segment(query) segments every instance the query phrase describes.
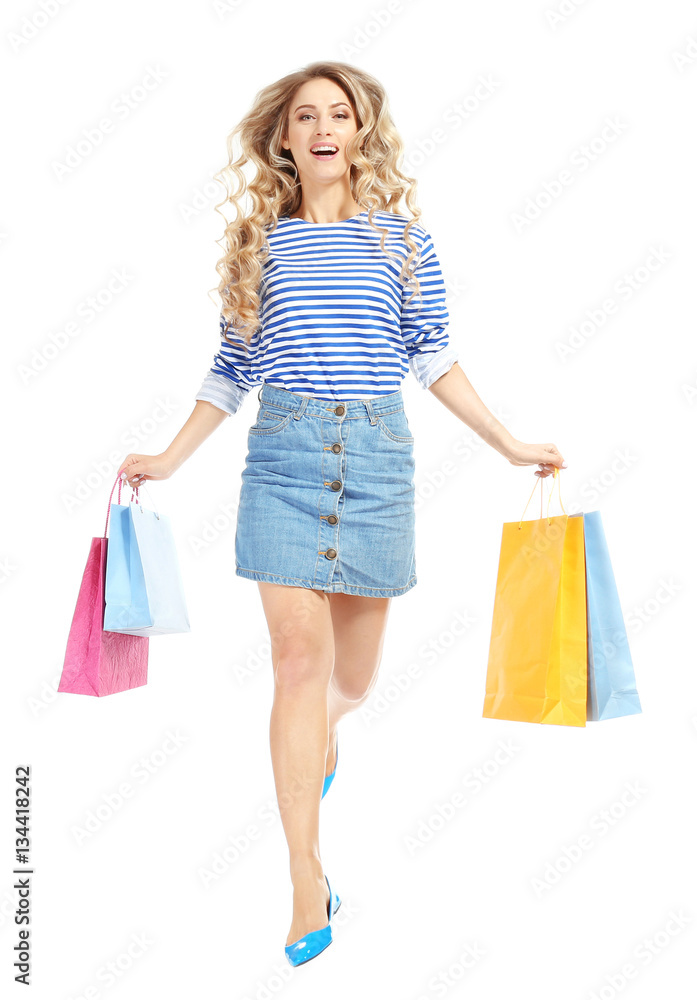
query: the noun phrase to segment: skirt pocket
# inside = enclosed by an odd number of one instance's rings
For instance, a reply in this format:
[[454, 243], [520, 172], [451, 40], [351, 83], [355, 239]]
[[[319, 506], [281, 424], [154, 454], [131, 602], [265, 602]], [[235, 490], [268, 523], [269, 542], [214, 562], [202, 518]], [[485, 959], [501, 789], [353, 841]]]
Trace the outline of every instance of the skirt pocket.
[[250, 433], [255, 434], [274, 434], [282, 431], [293, 415], [293, 411], [288, 410], [282, 407], [261, 402], [256, 421], [249, 429]]
[[411, 433], [406, 414], [404, 408], [383, 414], [378, 414], [378, 424], [381, 431], [389, 440], [407, 444], [414, 444], [414, 438]]

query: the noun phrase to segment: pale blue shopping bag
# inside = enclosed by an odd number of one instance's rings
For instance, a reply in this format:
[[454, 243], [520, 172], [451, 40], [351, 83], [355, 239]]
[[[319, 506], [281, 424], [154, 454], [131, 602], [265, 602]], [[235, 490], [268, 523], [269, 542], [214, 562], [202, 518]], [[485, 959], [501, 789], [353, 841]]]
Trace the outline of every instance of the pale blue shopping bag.
[[174, 538], [169, 518], [145, 507], [139, 502], [131, 501], [128, 505], [110, 504], [111, 525], [107, 548], [105, 594], [104, 630], [146, 636], [191, 631]]
[[598, 721], [642, 713], [627, 634], [601, 518], [600, 510], [577, 515], [583, 517], [585, 542], [588, 654], [587, 720]]

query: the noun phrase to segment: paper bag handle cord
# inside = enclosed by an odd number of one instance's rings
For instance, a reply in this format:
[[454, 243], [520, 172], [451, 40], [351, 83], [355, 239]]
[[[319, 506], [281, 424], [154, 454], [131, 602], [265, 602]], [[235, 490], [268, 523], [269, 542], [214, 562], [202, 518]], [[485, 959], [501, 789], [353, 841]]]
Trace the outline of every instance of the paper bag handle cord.
[[[555, 483], [558, 483], [559, 502], [565, 515], [566, 514], [561, 497], [560, 486], [559, 469], [555, 465], [553, 474], [554, 480], [548, 497], [547, 514], [548, 525], [550, 523], [549, 512], [549, 506], [554, 488]], [[520, 520], [518, 530], [520, 530], [524, 516], [533, 494], [538, 484], [536, 481]], [[540, 519], [543, 517], [542, 510], [543, 489], [541, 485], [541, 495], [540, 493], [541, 506]], [[537, 476], [540, 486], [544, 477]]]
[[[111, 505], [113, 494], [117, 484], [119, 486], [117, 504], [121, 504], [121, 493], [123, 482], [120, 475], [117, 475], [117, 478], [113, 484], [107, 508], [107, 514], [104, 533], [103, 537], [107, 537], [107, 532]], [[138, 486], [131, 486], [132, 493], [131, 498], [131, 502], [139, 503]]]

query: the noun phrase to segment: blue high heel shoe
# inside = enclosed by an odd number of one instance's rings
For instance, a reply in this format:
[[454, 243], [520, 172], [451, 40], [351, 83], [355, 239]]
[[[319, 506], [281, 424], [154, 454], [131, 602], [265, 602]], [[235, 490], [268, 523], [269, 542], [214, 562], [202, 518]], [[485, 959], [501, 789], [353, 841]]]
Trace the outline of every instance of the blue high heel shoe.
[[328, 924], [318, 930], [310, 932], [300, 939], [293, 943], [285, 946], [285, 954], [291, 966], [297, 966], [310, 960], [318, 955], [332, 943], [332, 928], [331, 924], [332, 918], [341, 905], [341, 901], [337, 894], [332, 892], [328, 879], [325, 875], [329, 892], [329, 900], [327, 906]]
[[331, 785], [334, 778], [336, 772], [336, 768], [338, 764], [338, 732], [336, 738], [336, 758], [334, 768], [330, 774], [325, 776], [323, 785], [323, 789], [321, 799], [325, 796]]

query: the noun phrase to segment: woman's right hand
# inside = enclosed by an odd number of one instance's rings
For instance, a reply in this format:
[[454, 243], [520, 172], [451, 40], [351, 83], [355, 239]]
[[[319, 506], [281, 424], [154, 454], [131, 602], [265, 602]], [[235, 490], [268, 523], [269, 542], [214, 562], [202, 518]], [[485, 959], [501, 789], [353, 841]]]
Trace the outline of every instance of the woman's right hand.
[[119, 469], [118, 475], [125, 473], [124, 482], [131, 486], [137, 486], [147, 480], [161, 480], [169, 478], [177, 468], [165, 452], [156, 456], [130, 453], [124, 460]]

